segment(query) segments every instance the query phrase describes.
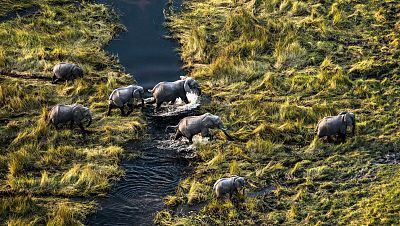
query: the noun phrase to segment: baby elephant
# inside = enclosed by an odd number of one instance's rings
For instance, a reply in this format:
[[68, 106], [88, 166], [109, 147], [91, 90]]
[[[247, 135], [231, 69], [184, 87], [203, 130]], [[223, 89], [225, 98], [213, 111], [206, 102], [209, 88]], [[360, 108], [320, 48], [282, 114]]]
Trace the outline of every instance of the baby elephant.
[[233, 140], [231, 136], [227, 133], [226, 128], [221, 120], [218, 116], [208, 113], [198, 116], [191, 116], [183, 118], [176, 127], [175, 141], [176, 140], [183, 136], [189, 139], [189, 142], [192, 143], [193, 136], [199, 133], [204, 137], [208, 137], [213, 138], [210, 136], [209, 129], [212, 128], [218, 128], [222, 130], [229, 140]]
[[114, 90], [109, 97], [109, 106], [107, 116], [109, 116], [113, 108], [119, 108], [121, 112], [121, 116], [125, 116], [124, 109], [125, 104], [129, 107], [129, 111], [127, 113], [128, 116], [133, 110], [133, 104], [135, 99], [137, 100], [141, 100], [142, 106], [143, 108], [144, 106], [144, 91], [143, 87], [134, 85], [128, 85], [130, 86], [119, 88]]
[[229, 178], [222, 178], [216, 181], [213, 187], [213, 191], [217, 198], [221, 198], [225, 196], [226, 194], [230, 194], [229, 195], [230, 200], [234, 194], [239, 194], [241, 189], [243, 190], [243, 195], [245, 195], [245, 187], [244, 189], [245, 183], [245, 179], [236, 175]]
[[51, 109], [48, 119], [50, 124], [51, 123], [57, 128], [58, 124], [63, 123], [68, 123], [70, 124], [70, 128], [72, 129], [74, 124], [78, 125], [80, 128], [82, 132], [86, 132], [83, 123], [87, 122], [87, 126], [85, 127], [89, 127], [92, 121], [92, 115], [89, 109], [79, 104], [67, 105], [58, 104]]
[[82, 78], [84, 74], [84, 73], [83, 69], [78, 66], [78, 65], [66, 63], [62, 62], [54, 66], [53, 70], [53, 74], [52, 83], [54, 84], [58, 82], [60, 80], [73, 80], [76, 78], [80, 77]]
[[185, 94], [194, 91], [197, 95], [201, 95], [201, 89], [197, 82], [193, 78], [181, 76], [181, 80], [173, 82], [161, 82], [156, 85], [152, 90], [149, 90], [152, 94], [157, 107], [155, 108], [159, 110], [163, 102], [169, 102], [173, 104], [177, 98], [181, 98], [187, 105], [189, 102]]
[[352, 126], [352, 135], [354, 135], [355, 131], [356, 124], [355, 117], [354, 113], [348, 112], [342, 112], [338, 114], [340, 115], [334, 116], [325, 117], [318, 123], [317, 130], [316, 128], [318, 138], [321, 138], [327, 136], [329, 140], [330, 139], [332, 138], [329, 136], [339, 135], [339, 136], [343, 142], [345, 141], [346, 137], [346, 131], [348, 126]]

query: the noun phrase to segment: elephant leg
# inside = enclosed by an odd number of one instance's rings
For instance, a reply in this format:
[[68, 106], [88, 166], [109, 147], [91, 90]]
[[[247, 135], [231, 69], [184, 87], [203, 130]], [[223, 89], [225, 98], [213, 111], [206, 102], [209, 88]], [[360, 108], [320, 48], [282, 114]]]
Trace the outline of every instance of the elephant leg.
[[111, 110], [112, 110], [114, 106], [111, 104], [109, 104], [108, 109], [107, 116], [110, 116], [111, 112]]
[[128, 110], [127, 115], [128, 115], [133, 112], [133, 104], [132, 103], [128, 103], [127, 105], [129, 109]]
[[175, 134], [174, 140], [178, 140], [181, 136], [182, 138], [182, 134], [178, 129]]
[[74, 122], [72, 119], [70, 122], [70, 126], [69, 124], [71, 130], [73, 130]]
[[171, 101], [170, 100], [170, 105], [174, 105], [176, 101], [176, 99], [175, 99]]
[[125, 116], [124, 107], [124, 106], [120, 107], [119, 108], [121, 112], [121, 116]]
[[344, 133], [340, 133], [339, 136], [342, 143], [344, 143], [346, 139], [346, 134]]
[[80, 129], [81, 129], [82, 133], [85, 133], [83, 134], [87, 133], [87, 132], [84, 127], [82, 123], [80, 123], [78, 124]]
[[161, 103], [157, 103], [156, 105], [156, 109], [157, 111], [161, 109], [162, 101]]
[[207, 128], [203, 128], [201, 132], [201, 134], [203, 138], [208, 137], [209, 137], [211, 141], [212, 137], [210, 133], [209, 134], [209, 129]]
[[186, 103], [184, 104], [189, 104], [190, 103], [186, 96], [186, 95], [183, 97], [180, 98]]
[[333, 140], [332, 137], [328, 135], [327, 137], [327, 141], [330, 143], [334, 141]]
[[190, 144], [191, 143], [192, 145], [193, 141], [192, 138], [193, 140], [193, 136], [189, 136], [188, 139]]

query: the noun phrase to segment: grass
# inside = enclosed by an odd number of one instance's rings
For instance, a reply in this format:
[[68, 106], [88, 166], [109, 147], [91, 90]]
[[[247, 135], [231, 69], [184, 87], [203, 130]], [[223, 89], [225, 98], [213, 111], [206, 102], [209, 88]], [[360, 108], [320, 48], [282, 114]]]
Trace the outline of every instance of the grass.
[[[192, 163], [194, 172], [180, 183], [175, 195], [166, 197], [167, 208], [157, 214], [155, 222], [162, 225], [220, 225], [278, 224], [291, 225], [303, 224], [320, 225], [399, 225], [400, 203], [398, 197], [399, 190], [398, 183], [400, 166], [383, 160], [387, 154], [399, 152], [400, 135], [399, 112], [400, 79], [399, 74], [399, 4], [394, 0], [374, 1], [325, 1], [267, 0], [255, 1], [208, 0], [204, 1], [186, 1], [181, 11], [171, 14], [168, 26], [182, 46], [181, 55], [189, 75], [195, 77], [201, 84], [205, 94], [213, 98], [203, 109], [221, 116], [233, 135], [241, 141], [228, 142], [221, 140], [198, 146], [198, 160]], [[314, 133], [317, 121], [325, 116], [337, 114], [342, 111], [351, 111], [356, 114], [358, 126], [354, 137], [349, 137], [344, 144], [332, 143], [314, 139]], [[212, 195], [212, 185], [218, 178], [235, 174], [244, 176], [248, 181], [247, 197], [243, 203], [235, 205], [229, 201], [218, 203]], [[198, 206], [198, 210], [185, 215], [175, 213], [175, 207], [187, 205]], [[255, 196], [251, 195], [271, 186], [277, 188], [272, 192]]]
[[[104, 5], [82, 1], [60, 0], [42, 0], [38, 1], [2, 2], [0, 9], [0, 16], [7, 15], [11, 12], [36, 6], [39, 10], [35, 14], [18, 17], [0, 23], [0, 141], [0, 225], [75, 225], [83, 223], [87, 214], [95, 208], [95, 203], [88, 201], [98, 196], [104, 196], [112, 185], [123, 173], [118, 164], [124, 155], [123, 144], [132, 139], [137, 139], [143, 134], [145, 123], [140, 113], [136, 111], [129, 117], [121, 117], [117, 116], [105, 117], [109, 92], [119, 86], [134, 83], [131, 77], [123, 73], [115, 57], [109, 55], [102, 49], [114, 36], [118, 32], [124, 29], [115, 13]], [[47, 125], [46, 117], [52, 106], [59, 103], [79, 103], [89, 107], [93, 114], [93, 124], [88, 129], [91, 133], [86, 136], [82, 135], [77, 127], [72, 131], [65, 127], [57, 130]], [[52, 75], [52, 66], [61, 61], [77, 63], [83, 67], [86, 73], [85, 78], [54, 85], [48, 80]]]

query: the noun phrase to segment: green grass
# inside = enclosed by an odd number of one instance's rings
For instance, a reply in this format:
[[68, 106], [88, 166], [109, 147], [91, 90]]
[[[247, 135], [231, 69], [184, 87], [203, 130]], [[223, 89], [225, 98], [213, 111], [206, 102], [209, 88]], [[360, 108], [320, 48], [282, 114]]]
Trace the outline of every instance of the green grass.
[[[104, 196], [112, 185], [123, 173], [118, 164], [125, 153], [121, 145], [132, 139], [138, 139], [143, 133], [145, 124], [140, 112], [136, 111], [129, 117], [112, 116], [106, 117], [108, 95], [114, 88], [134, 82], [130, 77], [122, 72], [115, 57], [109, 55], [102, 49], [113, 37], [118, 32], [124, 29], [115, 13], [102, 4], [82, 2], [78, 6], [72, 1], [43, 0], [43, 1], [22, 1], [18, 4], [7, 2], [1, 4], [0, 16], [21, 8], [28, 8], [34, 5], [38, 7], [39, 13], [17, 18], [0, 23], [0, 126], [0, 224], [19, 225], [74, 225], [84, 223], [85, 216], [96, 207], [94, 202], [86, 201], [95, 196]], [[93, 114], [93, 124], [88, 129], [91, 133], [84, 137], [77, 128], [71, 131], [67, 127], [57, 130], [47, 125], [46, 118], [51, 106], [60, 103], [79, 103], [89, 107]], [[52, 77], [52, 66], [61, 61], [77, 63], [85, 69], [86, 76], [73, 82], [66, 82], [54, 85], [44, 78]]]
[[[365, 225], [399, 224], [400, 204], [398, 194], [400, 190], [398, 185], [400, 164], [376, 164], [388, 154], [399, 151], [400, 138], [399, 101], [400, 92], [399, 59], [399, 4], [395, 0], [375, 1], [349, 1], [345, 0], [321, 1], [270, 0], [250, 1], [209, 0], [205, 1], [185, 1], [183, 10], [172, 15], [168, 24], [175, 37], [181, 44], [181, 55], [187, 69], [201, 83], [206, 95], [212, 96], [212, 102], [202, 109], [221, 116], [233, 135], [242, 141], [228, 142], [222, 140], [198, 146], [199, 161], [194, 162], [193, 173], [180, 183], [175, 195], [164, 199], [168, 207], [157, 214], [155, 221], [163, 225], [213, 225], [217, 224], [238, 225], [258, 224]], [[337, 114], [342, 111], [352, 111], [357, 115], [356, 137], [349, 137], [344, 144], [329, 143], [313, 139], [317, 121], [325, 116]], [[271, 186], [277, 187], [272, 193], [246, 198], [244, 202], [236, 206], [229, 201], [218, 203], [212, 195], [212, 185], [218, 178], [234, 174], [245, 176], [248, 182], [247, 193], [251, 194]], [[178, 215], [173, 212], [178, 205], [199, 205], [199, 210], [187, 215]]]

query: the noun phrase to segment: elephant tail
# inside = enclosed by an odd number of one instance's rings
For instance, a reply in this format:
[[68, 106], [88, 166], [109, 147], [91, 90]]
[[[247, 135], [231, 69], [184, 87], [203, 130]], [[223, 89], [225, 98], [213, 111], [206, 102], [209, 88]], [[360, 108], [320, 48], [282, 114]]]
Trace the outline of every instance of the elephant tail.
[[178, 125], [174, 126], [167, 126], [165, 130], [165, 133], [167, 133], [169, 129], [171, 129], [172, 128], [176, 130], [178, 126]]

